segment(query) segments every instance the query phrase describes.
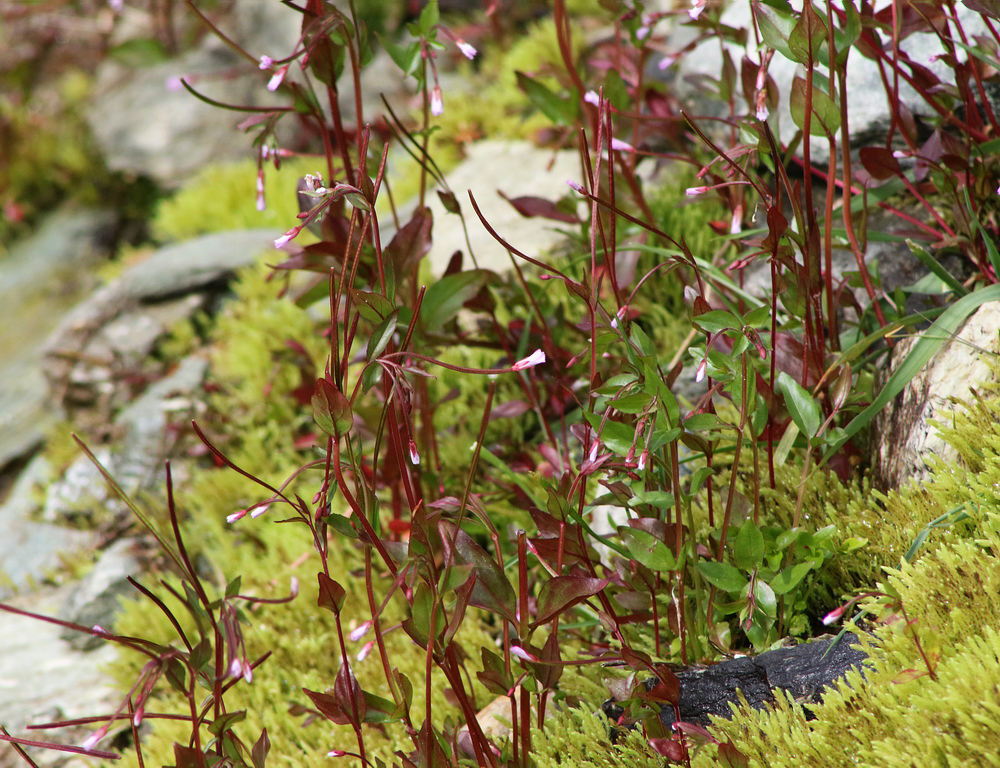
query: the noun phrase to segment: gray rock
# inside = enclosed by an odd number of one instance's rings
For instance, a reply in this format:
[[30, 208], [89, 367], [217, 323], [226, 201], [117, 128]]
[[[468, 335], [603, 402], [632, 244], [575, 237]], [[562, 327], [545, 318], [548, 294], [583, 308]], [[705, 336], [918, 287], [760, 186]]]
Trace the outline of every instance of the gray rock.
[[47, 574], [62, 567], [62, 557], [91, 548], [97, 539], [95, 534], [40, 522], [33, 518], [38, 505], [36, 496], [41, 488], [51, 480], [51, 471], [44, 459], [38, 456], [21, 472], [7, 499], [0, 507], [0, 530], [5, 531], [0, 541], [0, 599], [35, 588]]
[[[931, 421], [947, 423], [962, 406], [957, 401], [975, 399], [974, 387], [991, 379], [992, 370], [981, 357], [1000, 352], [1000, 302], [988, 302], [970, 317], [955, 337], [944, 346], [893, 401], [876, 417], [871, 432], [872, 476], [875, 487], [884, 490], [896, 488], [909, 480], [921, 480], [929, 475], [932, 455], [945, 462], [958, 460], [957, 450], [945, 442]], [[893, 351], [890, 368], [883, 378], [887, 379], [912, 350], [918, 338], [910, 338], [898, 344]]]
[[92, 267], [106, 256], [110, 230], [116, 218], [110, 211], [79, 211], [63, 210], [50, 215], [33, 236], [13, 246], [0, 263], [0, 303], [4, 308], [6, 333], [0, 334], [0, 469], [16, 458], [27, 454], [41, 443], [46, 427], [54, 421], [55, 412], [49, 405], [40, 366], [45, 339], [68, 308], [95, 284]]
[[[136, 596], [137, 592], [127, 580], [129, 575], [138, 575], [141, 570], [141, 563], [134, 553], [137, 544], [135, 540], [121, 538], [101, 552], [93, 567], [79, 583], [75, 584], [60, 613], [60, 617], [77, 624], [88, 627], [99, 626], [110, 630], [120, 609], [120, 602], [123, 598]], [[94, 650], [106, 642], [97, 636], [64, 629], [61, 636], [77, 650]]]
[[[555, 200], [567, 194], [575, 194], [566, 184], [567, 178], [580, 182], [579, 156], [574, 151], [551, 152], [521, 141], [483, 140], [467, 146], [467, 158], [447, 175], [448, 184], [458, 199], [466, 222], [473, 252], [480, 268], [503, 272], [509, 269], [511, 263], [506, 251], [485, 229], [472, 207], [468, 194], [471, 189], [484, 216], [493, 228], [513, 246], [536, 259], [565, 239], [556, 229], [566, 227], [548, 219], [522, 217], [496, 190], [501, 191], [510, 198], [531, 195]], [[464, 268], [471, 268], [473, 264], [461, 225], [455, 215], [447, 213], [436, 194], [431, 193], [427, 199], [435, 220], [432, 249], [428, 257], [433, 275], [442, 275], [454, 251], [461, 250], [465, 255]]]
[[193, 314], [202, 304], [202, 299], [189, 294], [214, 290], [231, 277], [238, 268], [251, 264], [262, 253], [273, 248], [274, 232], [269, 229], [215, 233], [162, 248], [147, 259], [129, 268], [118, 278], [92, 295], [68, 313], [46, 344], [45, 375], [58, 403], [83, 403], [104, 398], [109, 411], [113, 404], [115, 387], [124, 385], [123, 374], [150, 374], [138, 365], [146, 360], [154, 344], [178, 321]]
[[[248, 115], [206, 105], [185, 90], [178, 81], [182, 76], [207, 97], [231, 104], [275, 105], [282, 101], [264, 88], [271, 74], [262, 71], [210, 34], [197, 49], [182, 54], [179, 58], [142, 69], [128, 68], [109, 58], [98, 67], [95, 99], [88, 113], [89, 123], [110, 169], [148, 176], [165, 186], [175, 187], [207, 164], [252, 156], [251, 135], [241, 140], [236, 135], [236, 126]], [[216, 21], [255, 58], [266, 54], [277, 60], [291, 53], [299, 36], [301, 16], [281, 4], [260, 0], [241, 1], [238, 11]]]

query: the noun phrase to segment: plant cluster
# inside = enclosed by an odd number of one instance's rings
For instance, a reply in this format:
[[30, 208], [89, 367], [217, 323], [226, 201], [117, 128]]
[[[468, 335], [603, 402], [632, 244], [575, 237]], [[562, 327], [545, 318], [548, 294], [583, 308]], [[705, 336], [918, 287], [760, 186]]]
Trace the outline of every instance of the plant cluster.
[[[267, 164], [284, 158], [277, 124], [291, 120], [322, 151], [323, 170], [300, 180], [298, 221], [275, 241], [285, 254], [273, 270], [288, 303], [328, 311], [309, 339], [289, 338], [284, 370], [296, 384], [280, 393], [288, 444], [316, 452], [279, 481], [239, 461], [240, 441], [219, 424], [193, 426], [215, 465], [257, 484], [260, 495], [226, 518], [235, 526], [260, 526], [263, 513], [299, 528], [313, 550], [316, 604], [333, 618], [336, 671], [297, 711], [340, 728], [331, 754], [369, 765], [530, 765], [549, 713], [577, 702], [563, 683], [575, 667], [629, 670], [621, 695], [626, 724], [651, 754], [681, 764], [747, 765], [738, 728], [711, 733], [691, 724], [662, 725], [660, 708], [679, 708], [679, 679], [665, 662], [704, 662], [818, 631], [840, 596], [825, 578], [867, 542], [834, 520], [819, 528], [808, 515], [807, 491], [825, 471], [856, 483], [865, 427], [977, 306], [997, 298], [997, 119], [990, 101], [998, 64], [997, 14], [985, 3], [971, 3], [989, 34], [968, 35], [954, 3], [823, 2], [796, 10], [781, 2], [755, 2], [745, 29], [724, 22], [721, 7], [699, 0], [683, 10], [649, 14], [638, 0], [602, 17], [610, 34], [589, 47], [563, 0], [554, 2], [551, 27], [563, 67], [516, 75], [527, 103], [550, 121], [546, 140], [579, 149], [581, 174], [558, 202], [526, 196], [510, 201], [523, 215], [549, 218], [566, 228], [569, 257], [549, 258], [507, 241], [480, 214], [475, 197], [450, 190], [430, 151], [437, 118], [450, 107], [438, 67], [447, 55], [476, 58], [475, 37], [509, 35], [494, 5], [481, 26], [443, 23], [434, 1], [381, 43], [420, 95], [415, 118], [396, 114], [370, 128], [362, 119], [361, 71], [374, 54], [374, 39], [354, 11], [306, 0], [299, 45], [284, 59], [244, 54], [288, 106], [222, 105], [245, 112], [264, 189]], [[135, 512], [163, 547], [177, 581], [162, 583], [175, 602], [141, 586], [177, 632], [174, 642], [158, 642], [81, 627], [139, 651], [149, 659], [121, 707], [81, 749], [91, 756], [113, 722], [129, 721], [141, 763], [140, 730], [161, 679], [182, 696], [190, 738], [173, 746], [176, 766], [266, 764], [268, 733], [242, 735], [231, 692], [267, 671], [267, 654], [248, 654], [247, 604], [284, 600], [243, 595], [238, 575], [213, 588], [189, 556], [168, 473], [167, 534], [136, 505]], [[425, 201], [433, 193], [464, 226], [480, 222], [513, 256], [509, 275], [466, 264], [461, 253], [429, 284], [423, 265], [436, 224]], [[877, 145], [860, 145], [848, 132], [847, 66], [860, 56], [872, 60], [882, 73], [891, 127]], [[709, 39], [722, 47], [722, 72], [697, 84], [724, 111], [702, 118], [649, 71], [652, 62], [667, 70]], [[885, 291], [865, 254], [876, 239], [905, 242], [930, 274], [911, 290], [931, 296], [929, 309], [910, 315], [905, 290]], [[421, 166], [416, 207], [383, 239], [390, 143], [403, 148]], [[872, 369], [901, 331], [934, 322], [880, 391], [871, 391]], [[658, 164], [687, 188], [690, 206], [679, 221], [653, 192], [644, 168]], [[905, 43], [918, 32], [940, 40], [947, 79], [908, 58]], [[507, 701], [505, 736], [490, 733], [477, 713], [494, 696]], [[354, 644], [363, 638], [381, 676], [374, 686], [360, 683]], [[780, 93], [768, 67], [780, 56], [801, 67], [788, 93]], [[402, 636], [421, 662], [422, 680], [414, 681], [390, 650]], [[410, 743], [389, 756], [371, 747], [390, 726]], [[916, 616], [907, 614], [908, 638], [935, 679]], [[695, 33], [685, 50], [670, 50], [668, 28], [683, 23]], [[340, 100], [345, 80], [353, 80], [355, 123], [343, 119]], [[879, 209], [899, 222], [893, 232], [870, 232], [867, 221]], [[913, 606], [884, 585], [882, 607], [897, 615]], [[932, 117], [917, 118], [899, 96], [906, 83]], [[491, 632], [488, 643], [471, 644], [461, 630], [473, 620]], [[852, 254], [856, 269], [837, 274], [832, 265], [838, 248]], [[776, 111], [787, 100], [795, 131], [781, 136]], [[766, 273], [765, 291], [748, 287], [753, 271]], [[954, 252], [966, 260], [957, 274], [945, 266]], [[435, 680], [444, 688], [446, 705], [430, 694]], [[459, 380], [461, 409], [448, 403]], [[733, 61], [735, 47], [757, 54]]]

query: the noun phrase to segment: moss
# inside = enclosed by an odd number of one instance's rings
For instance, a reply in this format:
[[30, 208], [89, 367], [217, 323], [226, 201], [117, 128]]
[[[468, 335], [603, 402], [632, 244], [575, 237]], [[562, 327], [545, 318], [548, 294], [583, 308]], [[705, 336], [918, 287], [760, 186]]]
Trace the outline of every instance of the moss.
[[180, 241], [208, 233], [233, 229], [272, 228], [279, 232], [293, 227], [299, 212], [296, 192], [298, 179], [305, 174], [323, 172], [323, 162], [309, 158], [294, 158], [283, 162], [280, 171], [268, 165], [265, 170], [266, 210], [258, 211], [256, 207], [256, 187], [257, 171], [255, 163], [251, 160], [229, 164], [208, 166], [195, 175], [178, 193], [160, 203], [152, 223], [152, 235], [159, 241]]

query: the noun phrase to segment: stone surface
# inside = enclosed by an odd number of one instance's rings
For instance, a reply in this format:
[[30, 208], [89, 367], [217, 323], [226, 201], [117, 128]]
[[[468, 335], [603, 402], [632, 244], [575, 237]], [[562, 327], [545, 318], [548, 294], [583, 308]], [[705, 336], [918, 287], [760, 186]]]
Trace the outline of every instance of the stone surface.
[[[184, 53], [176, 59], [143, 68], [127, 67], [109, 58], [98, 67], [96, 94], [87, 118], [110, 169], [150, 177], [166, 187], [175, 187], [207, 164], [253, 156], [250, 134], [241, 140], [235, 128], [247, 114], [216, 108], [195, 98], [178, 83], [183, 76], [202, 94], [229, 104], [278, 104], [282, 101], [264, 88], [270, 76], [210, 34], [193, 50]], [[278, 3], [261, 0], [248, 0], [220, 23], [253, 57], [268, 55], [277, 60], [288, 55], [294, 48], [300, 32], [301, 16]], [[142, 36], [142, 22], [135, 22], [140, 27], [131, 34]]]
[[[969, 400], [975, 397], [974, 389], [978, 383], [989, 380], [992, 370], [981, 357], [1000, 352], [1000, 302], [988, 302], [967, 320], [954, 339], [947, 343], [893, 401], [876, 417], [872, 429], [872, 476], [875, 487], [884, 490], [898, 487], [909, 479], [920, 480], [929, 474], [930, 457], [934, 456], [946, 462], [957, 460], [957, 452], [943, 440], [931, 421], [947, 423], [961, 406], [954, 400]], [[914, 337], [900, 342], [893, 351], [889, 372], [882, 375], [883, 381], [896, 370], [918, 339]]]
[[[0, 610], [0, 721], [15, 737], [77, 745], [92, 731], [85, 728], [63, 729], [52, 731], [25, 731], [25, 725], [90, 716], [115, 710], [121, 697], [100, 669], [113, 659], [116, 651], [110, 644], [105, 643], [93, 652], [76, 651], [61, 636], [61, 628], [57, 625]], [[10, 601], [15, 607], [43, 615], [60, 616], [68, 590], [49, 590]], [[29, 749], [29, 754], [42, 765], [62, 764], [68, 757], [66, 753]], [[0, 768], [12, 768], [25, 764], [7, 744], [0, 747]]]
[[[34, 520], [33, 515], [38, 506], [36, 495], [51, 479], [51, 471], [43, 458], [34, 458], [20, 474], [5, 502], [0, 507], [0, 529], [5, 533], [0, 538], [0, 599], [6, 599], [15, 594], [36, 588], [46, 574], [62, 567], [62, 556], [92, 548], [96, 539], [95, 533], [75, 530]], [[0, 616], [0, 626], [3, 626], [4, 617]]]
[[63, 210], [52, 214], [32, 237], [14, 245], [0, 263], [0, 305], [4, 307], [5, 332], [0, 335], [0, 469], [15, 458], [26, 455], [39, 444], [55, 413], [48, 405], [44, 380], [40, 368], [45, 340], [65, 311], [97, 282], [92, 276], [93, 266], [106, 256], [115, 217], [111, 212]]
[[[522, 217], [496, 190], [501, 191], [510, 198], [531, 195], [555, 200], [573, 191], [566, 184], [567, 179], [580, 180], [579, 158], [575, 152], [565, 151], [554, 153], [521, 141], [483, 140], [467, 146], [467, 158], [447, 175], [448, 184], [460, 203], [468, 230], [473, 253], [480, 268], [507, 272], [511, 263], [506, 251], [485, 229], [472, 207], [468, 194], [471, 190], [485, 218], [496, 231], [514, 247], [535, 258], [544, 256], [546, 250], [561, 242], [564, 238], [557, 231], [558, 223], [547, 219]], [[471, 268], [473, 264], [461, 225], [457, 217], [446, 212], [437, 195], [432, 193], [427, 198], [434, 217], [434, 241], [428, 257], [433, 274], [442, 275], [455, 250], [465, 253], [464, 267]], [[409, 220], [407, 213], [401, 221]]]

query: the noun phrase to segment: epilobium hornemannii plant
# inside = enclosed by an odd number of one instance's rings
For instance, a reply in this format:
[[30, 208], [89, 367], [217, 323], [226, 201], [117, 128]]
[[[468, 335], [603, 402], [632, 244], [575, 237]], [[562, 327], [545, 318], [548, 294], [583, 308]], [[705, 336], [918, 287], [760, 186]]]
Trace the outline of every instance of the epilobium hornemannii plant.
[[[359, 94], [371, 39], [357, 17], [312, 0], [302, 7], [302, 38], [289, 56], [245, 52], [272, 92], [288, 95], [288, 106], [263, 109], [245, 122], [260, 161], [258, 203], [266, 190], [265, 164], [289, 155], [276, 139], [278, 121], [296, 119], [324, 156], [323, 168], [300, 183], [300, 219], [275, 238], [288, 301], [328, 308], [319, 356], [293, 338], [302, 384], [287, 396], [314, 421], [291, 426], [318, 454], [278, 482], [232, 459], [221, 426], [194, 429], [217, 463], [259, 484], [260, 497], [225, 516], [235, 526], [262, 526], [276, 515], [303, 526], [315, 556], [317, 605], [332, 616], [339, 665], [323, 688], [303, 686], [312, 716], [347, 729], [329, 754], [381, 766], [371, 744], [387, 723], [400, 723], [408, 743], [395, 756], [402, 764], [528, 765], [547, 710], [572, 702], [565, 670], [587, 665], [622, 666], [638, 673], [617, 689], [651, 753], [679, 763], [747, 764], [737, 745], [687, 724], [668, 732], [658, 718], [661, 706], [679, 707], [679, 682], [663, 661], [700, 662], [819, 630], [841, 595], [823, 579], [827, 568], [866, 543], [833, 525], [813, 526], [804, 499], [816, 473], [834, 470], [847, 480], [861, 469], [858, 440], [873, 417], [975, 306], [997, 297], [995, 118], [987, 94], [995, 79], [996, 37], [968, 35], [950, 3], [878, 8], [845, 0], [793, 8], [754, 1], [748, 29], [722, 22], [719, 5], [698, 2], [688, 11], [650, 13], [638, 2], [602, 20], [615, 32], [586, 49], [564, 1], [553, 5], [552, 29], [562, 68], [517, 75], [525, 100], [554, 123], [553, 142], [576, 142], [582, 170], [559, 202], [524, 196], [510, 201], [523, 215], [548, 217], [568, 228], [570, 258], [541, 255], [495, 231], [476, 205], [448, 188], [428, 150], [436, 119], [451, 101], [438, 71], [439, 56], [475, 53], [458, 28], [444, 25], [433, 2], [384, 46], [420, 93], [415, 115], [391, 114], [392, 136], [369, 128], [356, 98], [354, 123], [344, 119], [338, 99], [346, 78]], [[245, 654], [238, 582], [215, 595], [189, 563], [172, 508], [175, 536], [161, 540], [186, 585], [178, 594], [199, 633], [179, 629], [177, 647], [115, 637], [151, 656], [119, 717], [138, 718], [162, 677], [189, 700], [190, 739], [175, 750], [177, 765], [264, 763], [267, 733], [243, 737], [225, 696], [268, 668]], [[934, 307], [912, 317], [865, 260], [868, 214], [878, 208], [899, 221], [914, 253], [940, 281]], [[513, 276], [465, 266], [461, 254], [433, 280], [421, 269], [436, 223], [424, 203], [432, 184], [449, 214], [472, 214], [516, 257]], [[723, 118], [704, 118], [646, 72], [649, 61], [676, 68], [695, 49], [670, 50], [667, 28], [681, 23], [725, 47], [718, 80], [701, 82], [724, 107]], [[884, 72], [890, 133], [878, 146], [858, 146], [848, 131], [847, 65], [860, 57], [874, 59]], [[417, 206], [384, 242], [380, 218], [393, 141], [422, 164]], [[920, 320], [935, 323], [880, 392], [870, 391], [871, 365], [895, 336]], [[410, 640], [425, 691], [443, 679], [448, 705], [413, 698], [414, 681], [386, 643], [401, 632]], [[950, 77], [937, 76], [908, 58], [906, 40], [919, 31], [941, 39]], [[493, 696], [508, 700], [506, 735], [491, 734], [475, 715]], [[921, 643], [919, 609], [891, 596], [885, 599], [906, 616], [930, 678], [935, 666]], [[788, 93], [780, 93], [767, 71], [777, 56], [801, 67]], [[898, 96], [901, 81], [910, 84], [933, 117], [921, 127]], [[641, 171], [664, 163], [678, 189], [664, 197]], [[332, 551], [364, 576], [364, 594], [350, 596]], [[493, 643], [471, 647], [462, 640], [464, 622], [486, 622]], [[943, 267], [949, 249], [967, 255], [971, 271], [959, 278]], [[754, 293], [742, 276], [762, 263], [770, 277], [764, 293]], [[831, 267], [838, 247], [854, 254], [856, 271], [840, 276]], [[356, 670], [369, 662], [381, 671], [377, 687], [363, 687]], [[794, 133], [779, 134], [779, 101], [788, 100]], [[357, 627], [344, 620], [349, 598], [366, 607]], [[499, 40], [506, 22], [486, 12]], [[796, 500], [785, 507], [767, 500], [782, 493]], [[826, 145], [817, 167], [814, 140]], [[990, 10], [976, 6], [991, 30]], [[447, 411], [453, 396], [465, 410]]]

